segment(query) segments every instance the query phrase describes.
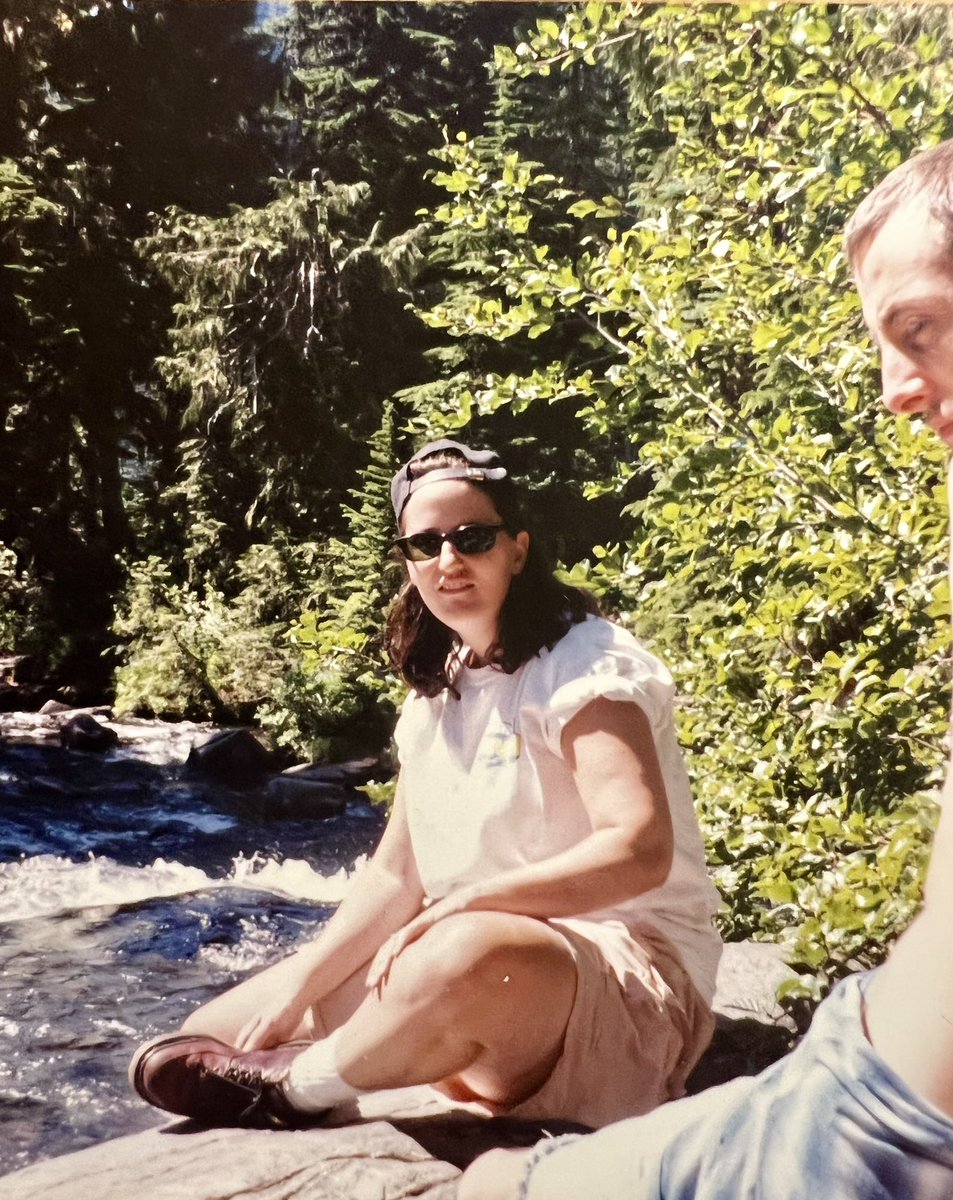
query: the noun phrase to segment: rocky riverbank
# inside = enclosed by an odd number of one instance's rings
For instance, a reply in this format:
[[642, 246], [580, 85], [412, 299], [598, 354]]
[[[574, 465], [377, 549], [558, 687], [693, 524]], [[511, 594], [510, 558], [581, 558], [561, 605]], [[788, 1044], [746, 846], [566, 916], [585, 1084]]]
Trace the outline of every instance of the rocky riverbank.
[[241, 790], [261, 792], [261, 803], [273, 816], [311, 821], [341, 814], [360, 786], [373, 780], [384, 781], [392, 774], [388, 765], [372, 758], [337, 764], [299, 763], [283, 769], [279, 760], [250, 729], [223, 729], [207, 723], [165, 721], [126, 717], [117, 720], [107, 706], [73, 708], [56, 701], [47, 701], [38, 712], [0, 712], [0, 741], [55, 746], [91, 754], [120, 753], [123, 757], [159, 766], [181, 765], [187, 774]]
[[[217, 990], [315, 934], [343, 885], [336, 873], [373, 845], [381, 817], [352, 786], [370, 764], [353, 764], [350, 769], [304, 767], [276, 773], [260, 747], [203, 724], [114, 719], [106, 708], [76, 710], [59, 705], [38, 713], [0, 713], [2, 811], [7, 921], [0, 929], [4, 1008], [0, 1010], [0, 1128], [7, 1144], [7, 1174], [0, 1182], [0, 1197], [14, 1200], [91, 1192], [100, 1200], [206, 1200], [253, 1195], [284, 1200], [417, 1196], [449, 1200], [460, 1167], [489, 1145], [532, 1143], [544, 1132], [540, 1125], [491, 1120], [469, 1109], [449, 1111], [428, 1088], [416, 1096], [367, 1098], [359, 1113], [338, 1113], [345, 1126], [291, 1132], [201, 1131], [182, 1121], [147, 1128], [163, 1120], [129, 1093], [123, 1076], [131, 1045], [174, 1024]], [[719, 977], [717, 1037], [691, 1080], [693, 1091], [764, 1067], [790, 1045], [794, 1034], [773, 997], [787, 972], [773, 945], [727, 946]], [[99, 753], [64, 748], [62, 731], [80, 715], [111, 732]], [[308, 787], [322, 805], [335, 790], [349, 795], [345, 813], [317, 820], [303, 800]], [[201, 749], [209, 746], [229, 752], [228, 785], [202, 774]]]
[[77, 708], [49, 702], [40, 710], [35, 712], [20, 711], [0, 712], [0, 738], [10, 742], [46, 745], [59, 744], [61, 730], [68, 721], [79, 715], [88, 715], [115, 733], [117, 739], [116, 746], [121, 747], [130, 757], [160, 766], [184, 763], [193, 745], [214, 735], [219, 730], [215, 725], [187, 721], [173, 722], [131, 717], [115, 720], [109, 706], [96, 706]]

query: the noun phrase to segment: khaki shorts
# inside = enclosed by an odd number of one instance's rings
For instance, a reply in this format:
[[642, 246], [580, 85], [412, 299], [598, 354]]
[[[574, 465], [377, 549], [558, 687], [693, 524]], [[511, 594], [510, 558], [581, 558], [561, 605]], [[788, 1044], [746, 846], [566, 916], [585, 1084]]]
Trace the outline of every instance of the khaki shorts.
[[577, 988], [560, 1058], [546, 1082], [530, 1097], [504, 1112], [509, 1116], [574, 1120], [594, 1128], [628, 1117], [639, 1115], [683, 1094], [686, 1078], [710, 1041], [715, 1025], [710, 1011], [695, 988], [670, 943], [656, 930], [645, 927], [629, 929], [620, 922], [599, 923], [576, 919], [553, 919], [548, 923], [567, 939], [577, 967]]

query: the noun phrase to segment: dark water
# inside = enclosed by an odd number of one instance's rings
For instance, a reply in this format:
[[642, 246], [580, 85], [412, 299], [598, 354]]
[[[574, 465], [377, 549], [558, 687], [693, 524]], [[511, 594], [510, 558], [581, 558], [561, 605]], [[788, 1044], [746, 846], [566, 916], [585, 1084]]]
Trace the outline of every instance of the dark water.
[[166, 1119], [130, 1094], [125, 1074], [130, 1053], [142, 1039], [176, 1027], [189, 1011], [231, 983], [277, 959], [318, 932], [339, 899], [356, 860], [376, 845], [384, 818], [361, 797], [342, 816], [322, 821], [270, 820], [262, 793], [233, 791], [186, 778], [180, 767], [137, 760], [134, 746], [103, 758], [42, 746], [0, 742], [0, 1174], [113, 1137], [161, 1124]]

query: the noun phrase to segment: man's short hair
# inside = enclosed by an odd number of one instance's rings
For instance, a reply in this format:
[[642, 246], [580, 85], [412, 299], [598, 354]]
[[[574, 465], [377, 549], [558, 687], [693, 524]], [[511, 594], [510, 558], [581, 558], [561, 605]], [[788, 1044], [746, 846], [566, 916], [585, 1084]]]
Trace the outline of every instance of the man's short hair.
[[862, 247], [874, 236], [893, 213], [906, 202], [921, 195], [928, 199], [932, 215], [944, 225], [948, 235], [948, 251], [953, 257], [953, 138], [909, 159], [889, 173], [865, 198], [855, 211], [845, 227], [845, 250], [852, 268]]

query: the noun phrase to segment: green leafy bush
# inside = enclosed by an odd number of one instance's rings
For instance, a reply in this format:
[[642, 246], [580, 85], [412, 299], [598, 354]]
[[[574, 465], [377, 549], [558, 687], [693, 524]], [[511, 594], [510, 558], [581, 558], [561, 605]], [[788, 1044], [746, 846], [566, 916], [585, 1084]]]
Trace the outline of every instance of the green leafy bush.
[[[633, 495], [630, 539], [573, 570], [600, 588], [675, 671], [684, 703], [678, 716], [729, 935], [779, 938], [802, 977], [789, 994], [816, 997], [844, 971], [876, 962], [914, 910], [933, 813], [927, 796], [941, 775], [948, 706], [948, 596], [942, 448], [913, 424], [898, 423], [875, 403], [879, 384], [841, 248], [841, 227], [853, 204], [889, 167], [951, 132], [945, 99], [953, 82], [948, 17], [866, 8], [708, 6], [654, 9], [592, 4], [568, 6], [561, 22], [540, 19], [536, 37], [497, 59], [503, 73], [547, 72], [590, 61], [609, 62], [628, 86], [633, 131], [629, 187], [619, 196], [584, 196], [515, 153], [500, 164], [480, 138], [450, 138], [438, 179], [449, 199], [432, 214], [444, 237], [461, 247], [461, 279], [424, 317], [459, 338], [504, 338], [539, 346], [531, 371], [473, 376], [459, 398], [466, 415], [572, 402], [590, 439], [625, 447], [611, 476], [589, 484], [590, 494]], [[548, 235], [555, 203], [577, 232], [555, 250]], [[572, 353], [548, 358], [548, 338], [576, 330]], [[663, 149], [646, 158], [645, 140]]]
[[229, 721], [249, 721], [278, 688], [294, 661], [285, 639], [289, 611], [298, 603], [316, 563], [317, 548], [313, 546], [253, 545], [237, 562], [229, 594], [207, 582], [177, 583], [171, 565], [154, 556], [130, 566], [129, 585], [113, 629], [123, 643], [123, 661], [116, 673], [116, 705], [117, 711]]

